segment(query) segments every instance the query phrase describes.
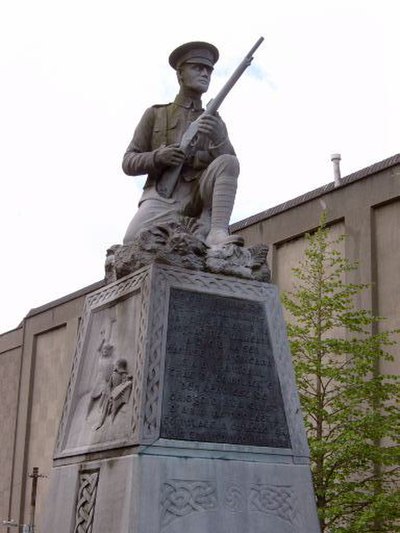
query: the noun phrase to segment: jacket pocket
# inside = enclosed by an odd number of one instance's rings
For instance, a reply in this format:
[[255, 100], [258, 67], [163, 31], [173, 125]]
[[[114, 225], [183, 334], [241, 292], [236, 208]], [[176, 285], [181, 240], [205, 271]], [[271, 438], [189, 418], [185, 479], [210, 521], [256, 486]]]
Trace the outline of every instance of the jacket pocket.
[[178, 121], [178, 117], [175, 113], [171, 113], [167, 107], [157, 109], [153, 130], [152, 139], [153, 150], [163, 145], [168, 145], [177, 142]]

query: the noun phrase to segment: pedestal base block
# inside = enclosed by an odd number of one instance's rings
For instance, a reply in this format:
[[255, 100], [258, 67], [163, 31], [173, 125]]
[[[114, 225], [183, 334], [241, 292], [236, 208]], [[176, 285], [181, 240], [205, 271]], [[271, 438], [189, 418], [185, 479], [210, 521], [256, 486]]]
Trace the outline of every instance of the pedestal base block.
[[277, 288], [267, 283], [152, 264], [87, 296], [77, 341], [77, 346], [56, 445], [51, 486], [42, 533], [319, 533], [309, 466], [309, 454]]
[[54, 472], [51, 506], [65, 512], [49, 517], [43, 528], [45, 532], [67, 533], [85, 531], [96, 533], [304, 533], [315, 533], [319, 531], [313, 498], [309, 467], [302, 464], [265, 463], [233, 460], [143, 455], [133, 455], [120, 458], [82, 464], [78, 472], [77, 466], [61, 467]]

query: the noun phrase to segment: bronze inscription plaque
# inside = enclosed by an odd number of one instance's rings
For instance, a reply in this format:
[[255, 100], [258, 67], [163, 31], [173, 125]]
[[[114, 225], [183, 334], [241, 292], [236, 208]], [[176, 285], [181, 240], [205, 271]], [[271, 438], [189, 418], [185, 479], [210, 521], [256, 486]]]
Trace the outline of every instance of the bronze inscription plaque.
[[171, 288], [169, 310], [161, 430], [161, 437], [172, 439], [290, 448], [290, 441], [278, 376], [270, 342], [264, 305], [260, 302]]

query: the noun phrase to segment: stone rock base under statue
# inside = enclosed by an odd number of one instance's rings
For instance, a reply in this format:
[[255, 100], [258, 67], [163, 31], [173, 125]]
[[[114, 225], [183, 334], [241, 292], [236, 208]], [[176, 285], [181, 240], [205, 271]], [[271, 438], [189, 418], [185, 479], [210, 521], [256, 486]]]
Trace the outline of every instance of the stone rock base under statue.
[[113, 282], [134, 272], [140, 268], [156, 262], [160, 264], [213, 273], [260, 281], [269, 282], [271, 277], [270, 269], [267, 262], [268, 246], [264, 244], [247, 247], [242, 246], [244, 240], [239, 236], [233, 236], [233, 240], [238, 239], [236, 243], [224, 244], [208, 247], [205, 242], [194, 230], [193, 226], [196, 220], [188, 217], [182, 217], [180, 222], [170, 222], [143, 229], [130, 244], [114, 245], [108, 249], [105, 265], [105, 276], [107, 283]]
[[49, 533], [319, 533], [310, 474], [307, 446], [277, 288], [266, 283], [152, 264], [87, 296], [78, 337], [75, 356], [57, 440], [47, 512], [41, 532]]

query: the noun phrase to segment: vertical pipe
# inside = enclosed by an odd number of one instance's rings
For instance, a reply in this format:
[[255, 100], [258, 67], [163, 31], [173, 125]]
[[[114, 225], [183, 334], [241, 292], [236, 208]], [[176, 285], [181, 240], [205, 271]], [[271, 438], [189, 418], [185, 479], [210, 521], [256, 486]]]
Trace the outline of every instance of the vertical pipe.
[[341, 175], [340, 170], [340, 165], [341, 155], [336, 153], [331, 155], [331, 160], [333, 163], [334, 179], [335, 187], [338, 187], [340, 184]]

